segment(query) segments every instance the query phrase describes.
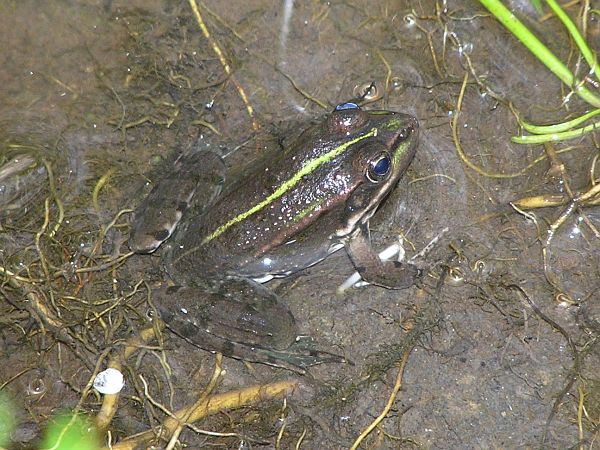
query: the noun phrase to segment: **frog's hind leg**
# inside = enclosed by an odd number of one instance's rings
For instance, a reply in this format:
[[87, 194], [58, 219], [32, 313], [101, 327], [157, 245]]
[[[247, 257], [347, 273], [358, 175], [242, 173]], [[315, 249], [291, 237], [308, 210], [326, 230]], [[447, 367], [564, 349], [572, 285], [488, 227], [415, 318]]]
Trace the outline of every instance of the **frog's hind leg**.
[[296, 340], [298, 334], [294, 318], [286, 306], [281, 303], [276, 295], [262, 285], [247, 279], [235, 278], [211, 292], [194, 287], [185, 287], [177, 286], [155, 291], [153, 295], [161, 317], [168, 329], [192, 344], [205, 350], [221, 353], [228, 357], [286, 368], [304, 374], [304, 367], [327, 362], [345, 362], [344, 358], [324, 352], [313, 350], [299, 352], [288, 349]]
[[130, 249], [137, 253], [152, 253], [166, 240], [170, 237], [186, 211], [192, 204], [201, 213], [203, 209], [210, 205], [219, 194], [224, 181], [225, 167], [221, 158], [213, 152], [203, 151], [188, 155], [184, 154], [177, 159], [168, 174], [158, 181], [150, 193], [142, 202], [135, 211], [134, 221], [131, 228], [129, 243]]

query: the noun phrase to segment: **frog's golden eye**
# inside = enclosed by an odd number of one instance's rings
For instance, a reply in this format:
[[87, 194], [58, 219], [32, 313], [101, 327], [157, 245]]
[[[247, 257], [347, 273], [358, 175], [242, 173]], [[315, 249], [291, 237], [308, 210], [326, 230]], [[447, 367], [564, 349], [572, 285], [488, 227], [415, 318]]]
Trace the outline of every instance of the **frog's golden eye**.
[[377, 183], [385, 179], [390, 171], [392, 166], [391, 159], [388, 153], [382, 153], [375, 158], [370, 161], [366, 172], [366, 176], [369, 181], [373, 183]]
[[368, 115], [357, 104], [350, 102], [337, 105], [329, 117], [327, 122], [328, 128], [331, 133], [342, 134], [348, 134], [354, 130], [363, 126], [368, 121]]

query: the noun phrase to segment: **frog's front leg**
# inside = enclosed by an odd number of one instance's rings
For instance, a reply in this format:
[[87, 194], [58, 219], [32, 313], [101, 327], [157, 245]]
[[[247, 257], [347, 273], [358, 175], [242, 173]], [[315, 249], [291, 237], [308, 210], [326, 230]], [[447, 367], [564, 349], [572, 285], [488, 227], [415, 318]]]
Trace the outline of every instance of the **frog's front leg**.
[[364, 280], [369, 283], [391, 289], [404, 289], [413, 285], [421, 277], [421, 271], [414, 265], [407, 263], [401, 263], [397, 261], [382, 261], [371, 245], [367, 225], [362, 225], [355, 235], [345, 241], [346, 250], [352, 261], [356, 269]]

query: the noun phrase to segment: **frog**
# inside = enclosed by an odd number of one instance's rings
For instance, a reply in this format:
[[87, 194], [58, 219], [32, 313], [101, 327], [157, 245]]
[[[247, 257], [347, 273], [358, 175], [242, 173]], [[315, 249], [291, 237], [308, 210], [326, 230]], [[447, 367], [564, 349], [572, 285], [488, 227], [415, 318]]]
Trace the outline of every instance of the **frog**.
[[265, 283], [274, 279], [288, 277], [317, 264], [342, 247], [365, 282], [390, 289], [404, 289], [414, 285], [423, 272], [413, 264], [381, 260], [370, 242], [369, 221], [403, 176], [416, 154], [419, 125], [416, 118], [406, 113], [384, 110], [368, 110], [351, 101], [338, 105], [321, 120], [308, 126], [289, 143], [265, 152], [231, 177], [227, 176], [223, 159], [214, 151], [204, 150], [182, 155], [136, 209], [129, 239], [130, 250], [139, 254], [151, 254], [160, 248], [163, 266], [173, 285], [161, 290], [155, 299], [161, 319], [171, 331], [200, 348], [235, 358], [275, 365], [304, 367], [328, 360], [322, 353], [313, 350], [295, 357], [290, 349], [298, 337], [298, 326], [288, 307]]

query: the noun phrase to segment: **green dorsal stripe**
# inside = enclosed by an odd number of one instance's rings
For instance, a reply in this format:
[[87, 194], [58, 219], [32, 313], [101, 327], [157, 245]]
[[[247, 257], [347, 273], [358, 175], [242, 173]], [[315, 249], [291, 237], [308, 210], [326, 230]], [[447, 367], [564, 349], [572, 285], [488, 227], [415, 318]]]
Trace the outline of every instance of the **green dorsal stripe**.
[[377, 129], [373, 128], [370, 132], [344, 143], [339, 146], [320, 156], [309, 161], [299, 170], [277, 188], [273, 193], [251, 208], [228, 221], [203, 239], [202, 244], [206, 244], [221, 235], [232, 226], [246, 219], [266, 207], [292, 189], [300, 182], [303, 177], [311, 173], [317, 169], [323, 164], [331, 161], [344, 152], [351, 146], [363, 140], [377, 135]]

